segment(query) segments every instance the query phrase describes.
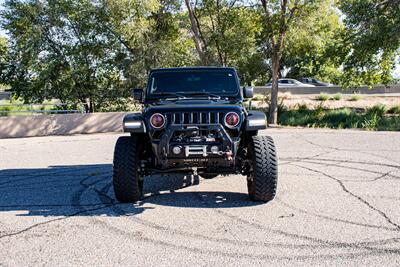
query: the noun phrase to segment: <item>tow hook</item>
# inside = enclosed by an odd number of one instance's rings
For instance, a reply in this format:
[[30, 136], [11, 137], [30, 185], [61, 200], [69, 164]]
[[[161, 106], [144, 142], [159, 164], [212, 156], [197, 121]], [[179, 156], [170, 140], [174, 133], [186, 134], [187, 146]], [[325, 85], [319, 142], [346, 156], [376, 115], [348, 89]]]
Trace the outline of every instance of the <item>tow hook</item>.
[[233, 159], [233, 154], [231, 150], [227, 150], [229, 151], [225, 152], [226, 159], [229, 161], [232, 161]]

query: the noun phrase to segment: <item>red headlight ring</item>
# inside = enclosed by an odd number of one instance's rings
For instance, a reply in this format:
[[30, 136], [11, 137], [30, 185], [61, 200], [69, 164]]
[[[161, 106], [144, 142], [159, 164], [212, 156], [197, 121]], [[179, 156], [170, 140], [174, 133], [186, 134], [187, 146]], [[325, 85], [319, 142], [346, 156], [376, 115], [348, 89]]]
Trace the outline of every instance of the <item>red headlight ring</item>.
[[[225, 125], [229, 128], [235, 128], [240, 122], [240, 116], [235, 112], [230, 112], [226, 114], [224, 118]], [[228, 121], [229, 119], [229, 123]]]
[[153, 128], [159, 129], [163, 127], [165, 127], [164, 126], [166, 122], [165, 116], [159, 113], [154, 113], [150, 118], [150, 123]]

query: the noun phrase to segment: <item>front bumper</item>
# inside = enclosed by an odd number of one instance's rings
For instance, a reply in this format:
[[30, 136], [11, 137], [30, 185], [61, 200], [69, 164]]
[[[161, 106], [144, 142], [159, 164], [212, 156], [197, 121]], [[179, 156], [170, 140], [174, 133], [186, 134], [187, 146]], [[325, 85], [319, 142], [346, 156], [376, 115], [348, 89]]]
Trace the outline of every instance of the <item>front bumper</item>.
[[[164, 133], [160, 136], [159, 140], [154, 140], [151, 145], [156, 156], [156, 164], [159, 169], [190, 169], [194, 167], [210, 169], [225, 168], [231, 168], [235, 166], [235, 158], [240, 140], [238, 137], [231, 137], [221, 124], [196, 125], [192, 124], [172, 124], [167, 127]], [[205, 131], [212, 131], [218, 133], [218, 140], [191, 142], [178, 142], [173, 140], [173, 136], [177, 132], [193, 131], [194, 128], [200, 132]], [[174, 147], [181, 147], [181, 152], [177, 154], [172, 151]], [[216, 146], [219, 149], [216, 151]]]

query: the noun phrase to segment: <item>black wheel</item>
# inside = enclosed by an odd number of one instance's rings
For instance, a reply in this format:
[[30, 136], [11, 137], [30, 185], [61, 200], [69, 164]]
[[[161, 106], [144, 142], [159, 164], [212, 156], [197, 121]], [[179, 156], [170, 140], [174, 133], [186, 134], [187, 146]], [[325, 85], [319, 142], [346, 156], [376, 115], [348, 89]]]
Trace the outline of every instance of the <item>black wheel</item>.
[[135, 202], [139, 200], [142, 194], [143, 185], [143, 181], [142, 177], [138, 173], [139, 156], [140, 151], [137, 138], [125, 136], [118, 139], [115, 147], [113, 165], [113, 182], [114, 192], [116, 197], [118, 201], [126, 203], [127, 202]]
[[249, 155], [252, 162], [249, 174], [247, 178], [248, 189], [248, 193], [251, 200], [267, 202], [274, 199], [276, 194], [278, 175], [278, 166], [275, 146], [272, 138], [268, 136], [253, 136], [249, 145]]
[[212, 179], [218, 176], [218, 174], [214, 173], [201, 173], [200, 176], [205, 179]]

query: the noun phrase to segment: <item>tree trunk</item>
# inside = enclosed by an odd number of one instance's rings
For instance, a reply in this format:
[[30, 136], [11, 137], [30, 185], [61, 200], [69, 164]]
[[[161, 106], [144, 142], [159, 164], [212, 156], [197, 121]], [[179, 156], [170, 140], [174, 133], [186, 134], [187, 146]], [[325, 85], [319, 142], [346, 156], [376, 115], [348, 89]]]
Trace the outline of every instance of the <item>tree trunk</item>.
[[268, 120], [268, 124], [277, 124], [278, 112], [278, 85], [280, 60], [279, 53], [278, 51], [273, 51], [272, 60], [272, 79], [271, 98], [271, 102], [269, 108]]
[[197, 52], [198, 52], [201, 62], [203, 65], [207, 65], [208, 63], [207, 53], [204, 40], [202, 39], [197, 19], [194, 13], [191, 5], [189, 0], [185, 0], [186, 5], [187, 7], [191, 25], [191, 29], [193, 34], [193, 38]]
[[90, 108], [90, 113], [94, 113], [94, 104], [92, 99], [88, 100], [90, 101], [89, 110]]
[[94, 104], [92, 100], [90, 100], [92, 99], [88, 97], [88, 99], [87, 97], [83, 103], [84, 108], [86, 113], [93, 113], [94, 111]]
[[90, 109], [88, 103], [84, 102], [86, 103], [83, 103], [83, 106], [85, 110], [85, 113], [89, 113], [90, 111]]

